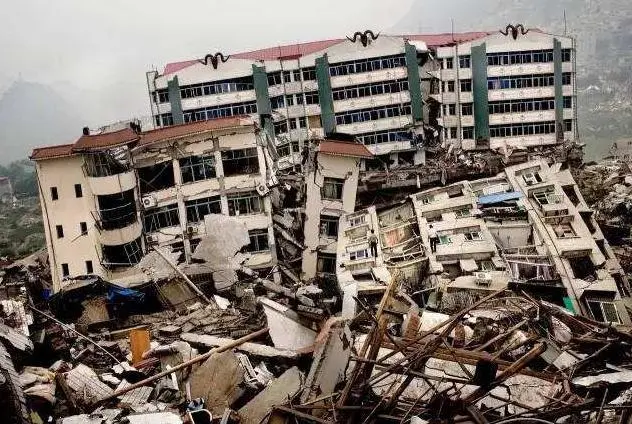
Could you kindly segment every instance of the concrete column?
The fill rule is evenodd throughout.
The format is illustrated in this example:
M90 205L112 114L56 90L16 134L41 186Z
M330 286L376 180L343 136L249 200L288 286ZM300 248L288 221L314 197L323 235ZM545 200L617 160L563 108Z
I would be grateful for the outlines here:
M168 81L168 87L169 99L171 106L171 112L173 119L174 124L180 124L184 123L183 113L181 101L180 90L177 75L173 79Z
M335 131L335 117L329 69L329 65L326 53L324 56L315 59L316 69L316 73L319 91L319 99L321 110L321 116L324 132L326 136Z
M562 79L563 75L562 70L562 54L561 43L558 39L554 39L553 55L554 67L554 79L555 101L556 137L557 141L564 141L563 97L563 88Z
M484 43L478 46L472 46L471 51L472 78L473 92L473 103L475 127L475 140L481 139L486 140L490 139L489 123L487 69L486 45ZM455 67L459 65L457 60ZM455 87L457 90L459 87Z
M423 120L423 107L419 67L417 61L417 52L416 47L410 44L406 40L405 47L405 53L408 78L408 83L411 100L411 105L413 120L416 122Z

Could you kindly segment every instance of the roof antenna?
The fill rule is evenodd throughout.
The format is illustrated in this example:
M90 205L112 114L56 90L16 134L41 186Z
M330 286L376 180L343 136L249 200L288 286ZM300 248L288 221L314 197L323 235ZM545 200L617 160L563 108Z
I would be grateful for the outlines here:
M454 20L455 19L451 18L451 30L452 42L455 42L454 31Z
M563 10L564 28L564 35L567 35L567 24L566 9Z

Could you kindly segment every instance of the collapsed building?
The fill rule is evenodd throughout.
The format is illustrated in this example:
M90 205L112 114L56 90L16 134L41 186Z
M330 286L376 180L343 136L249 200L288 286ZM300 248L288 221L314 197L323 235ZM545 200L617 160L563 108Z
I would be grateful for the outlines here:
M436 306L444 301L454 301L454 294L466 296L509 288L563 306L574 312L602 322L629 324L630 287L626 276L577 187L568 168L562 171L561 164L548 165L545 161L534 161L508 167L496 177L461 182L420 192L400 204L380 209L373 207L342 216L339 226L336 276L346 298L352 298L358 290L371 290L387 279L398 278L416 295L412 298L421 305ZM367 235L372 230L379 234L378 255L371 255ZM429 236L432 228L437 235L437 246L433 248Z

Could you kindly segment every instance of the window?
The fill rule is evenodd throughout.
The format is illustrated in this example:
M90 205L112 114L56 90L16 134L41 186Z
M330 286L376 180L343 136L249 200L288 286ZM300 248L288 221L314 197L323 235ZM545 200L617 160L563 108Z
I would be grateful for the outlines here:
M80 198L83 197L82 191L82 187L81 184L76 184L74 185L75 193L76 198Z
M456 105L454 104L449 104L448 107L448 115L452 116L456 114Z
M274 131L275 135L283 134L288 132L288 127L287 122L288 121L284 120L283 121L275 122L273 123Z
M356 138L364 144L367 145L401 141L412 141L412 136L410 132L402 130L386 130L384 131L380 131L356 135Z
M464 233L465 239L467 241L479 241L483 240L482 234L478 231L469 231Z
M319 96L317 91L313 91L315 92L309 92L305 93L305 102L307 105L318 104L319 104Z
M85 260L86 270L86 274L93 274L94 270L93 269L93 264L91 260L87 260L86 262Z
M334 238L337 239L338 233L338 226L339 218L334 216L320 215L320 235L324 237Z
M480 271L494 271L495 267L493 261L489 260L480 260L482 261L477 261L478 263L478 267Z
M244 174L253 174L259 172L259 164L257 152L257 148L251 148L225 151L221 153L223 168L225 176L230 176Z
M283 80L286 84L287 83L291 82L291 72L289 71L283 71Z
M62 272L62 277L68 277L69 275L69 267L67 263L63 263L61 264Z
M621 323L621 322L616 306L613 302L609 301L594 300L590 299L587 302L589 308L595 320L602 322Z
M454 59L452 58L446 58L445 61L445 69L453 69L454 67Z
M303 79L304 81L311 80L316 80L316 75L315 68L304 68L302 72Z
M281 84L281 72L279 71L280 72L269 73L267 77L268 81L268 85L271 86Z
M190 98L202 96L215 95L225 93L244 91L254 89L253 77L243 77L241 78L236 78L199 84L183 86L180 89L181 98Z
M455 127L451 127L450 130L450 138L455 139L457 138L457 128Z
M171 126L175 123L173 121L173 117L172 113L164 113L166 114L156 115L155 118L156 126L158 127Z
M214 196L193 200L185 201L185 205L187 216L187 221L191 223L199 222L204 220L204 216L210 214L221 214L221 200L220 196Z
M169 99L168 90L162 89L164 90L159 90L152 92L152 98L154 103L168 103Z
M563 73L562 78L562 84L565 85L570 85L571 83L571 73Z
M229 215L236 216L258 213L263 212L262 202L260 197L257 192L254 191L250 192L246 192L235 194L227 195L228 201Z
M307 121L306 117L301 117L297 118L297 121L299 128L306 128L307 126Z
M57 187L52 187L50 188L51 194L51 199L54 200L58 200L58 191Z
M344 179L325 177L324 180L323 186L321 190L321 194L324 199L340 200L342 199L344 183L345 181Z
M576 237L576 234L571 225L567 224L561 224L553 227L553 229L555 233L557 238L571 238Z
M334 274L336 273L336 255L334 254L320 253L320 251L317 255L317 270L319 273Z
M124 267L137 264L141 259L143 255L141 239L140 237L126 244L112 246L104 245L102 249L103 259L102 263L104 267L111 268Z
M193 156L179 159L182 182L185 183L200 181L216 177L215 157L211 152L211 154L199 156Z
M456 219L457 218L463 218L471 216L471 212L469 208L465 207L467 208L463 208L455 210Z
M409 104L397 105L391 105L374 108L361 109L348 111L336 114L336 125L344 125L381 119L386 119L399 116L410 115L411 113L411 105Z
M349 220L349 226L352 227L358 226L366 223L366 215L359 215L361 216L350 217Z
M461 104L461 109L462 115L466 116L470 116L473 115L473 104L471 103Z
M533 171L531 172L527 172L522 175L523 180L524 180L527 185L533 185L539 183L543 181L538 171Z
M566 109L571 109L572 107L573 102L572 101L572 97L568 96L564 96L566 97L563 97L563 108Z
M376 71L382 69L389 69L406 66L406 61L404 55L399 55L397 56L393 56L378 58L361 59L333 64L329 67L330 76L340 76L358 73Z
M180 225L179 212L177 203L148 210L145 211L143 223L145 232L153 232L163 228L171 227Z
M183 118L185 123L195 122L239 115L253 114L257 112L256 101L250 101L252 102L247 102L231 104L226 104L217 106L198 108L199 109L188 110L183 113Z
M448 81L447 84L447 91L450 92L455 92L455 81Z
M387 93L397 93L403 91L408 90L408 82L406 78L393 81L391 80L350 86L334 89L332 92L333 99L337 101L361 97L365 97L373 95L379 95Z
M271 108L273 109L277 109L284 108L285 106L285 97L283 96L275 96L277 97L272 97L270 98L271 104Z
M428 195L430 196L426 196L421 199L423 205L427 205L433 203L435 199L433 195Z
M470 68L471 64L471 57L470 55L466 55L464 56L460 56L459 59L459 67L462 68Z
M370 257L368 251L368 249L360 249L362 250L354 251L349 253L349 257L351 261L366 259Z
M472 127L463 127L462 130L463 135L463 139L474 139L474 128Z
M490 126L490 135L492 138L501 137L511 137L532 135L555 134L555 121L547 121L545 122L512 124L504 125L494 125Z
M571 49L562 49L562 62L570 62L571 60Z
M472 80L470 79L460 80L460 88L461 92L471 92L472 90Z
M293 106L294 104L294 96L289 94L285 96L285 102L287 106Z
M301 79L301 71L299 70L293 70L293 77L294 81L300 81Z
M573 121L571 120L564 120L564 131L567 132L571 132L573 129Z
M137 170L139 181L139 186L141 194L164 189L175 186L175 181L172 161L166 161L155 165L139 168Z
M82 235L86 235L88 233L87 224L86 222L80 222L80 234Z
M451 244L452 242L452 240L450 236L448 235L440 235L438 236L439 240L439 244L445 245L446 244Z
M250 244L247 246L246 251L255 253L253 252L269 251L268 229L257 229L248 231L250 240Z
M63 226L61 225L56 225L56 230L57 238L63 238L64 236Z

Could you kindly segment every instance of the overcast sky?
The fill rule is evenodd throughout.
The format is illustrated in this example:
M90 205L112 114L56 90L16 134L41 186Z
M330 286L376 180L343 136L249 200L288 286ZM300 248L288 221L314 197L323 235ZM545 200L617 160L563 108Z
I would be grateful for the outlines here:
M116 86L145 88L144 72L156 66L160 71L167 62L201 57L210 52L220 51L228 53L322 38L337 38L363 29L386 30L393 27L410 8L414 0L321 0L311 1L267 0L109 0L105 1L85 0L0 0L3 12L0 28L0 89L5 88L20 75L23 80L47 83L70 83L82 89L111 90Z

